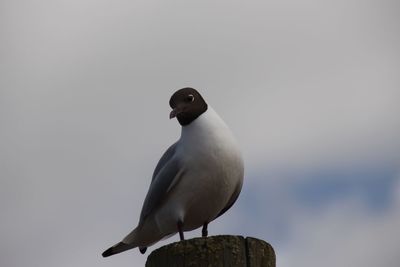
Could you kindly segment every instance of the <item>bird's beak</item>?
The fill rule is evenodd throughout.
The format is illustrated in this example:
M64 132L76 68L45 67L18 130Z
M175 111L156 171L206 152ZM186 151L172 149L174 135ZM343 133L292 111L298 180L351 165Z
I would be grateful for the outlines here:
M181 106L178 106L174 108L173 109L170 113L170 119L177 117L178 115L184 112L186 108L185 107L184 105L179 105Z
M171 119L176 117L180 111L178 108L174 108L170 113L169 118Z

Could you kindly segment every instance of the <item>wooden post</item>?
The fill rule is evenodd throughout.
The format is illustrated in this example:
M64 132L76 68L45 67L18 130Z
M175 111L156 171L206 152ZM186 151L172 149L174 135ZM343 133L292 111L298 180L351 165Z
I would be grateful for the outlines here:
M205 238L196 238L170 244L153 251L149 256L146 263L146 267L236 267L276 267L276 262L275 254L271 245L264 241L254 238L248 237L223 235L221 236L213 236Z

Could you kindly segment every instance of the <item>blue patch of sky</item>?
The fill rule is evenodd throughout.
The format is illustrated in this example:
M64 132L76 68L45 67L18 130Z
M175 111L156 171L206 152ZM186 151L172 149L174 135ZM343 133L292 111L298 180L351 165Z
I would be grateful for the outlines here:
M396 170L386 169L366 169L362 170L333 170L319 171L307 174L306 176L296 180L290 184L290 194L294 199L302 204L312 208L320 208L334 201L344 198L355 196L363 200L367 208L373 211L380 211L390 206L393 192L392 191L393 186L398 178Z
M386 208L390 206L392 197L394 193L392 189L398 178L398 170L390 169L367 169L339 170L330 170L301 173L279 174L278 177L286 176L282 179L268 179L265 175L263 179L253 179L246 182L236 206L246 219L241 232L248 236L258 236L280 246L284 246L290 238L291 225L296 220L293 208L306 210L323 209L331 203L355 196L362 200L367 208L375 213L384 212ZM274 176L278 174L270 174Z

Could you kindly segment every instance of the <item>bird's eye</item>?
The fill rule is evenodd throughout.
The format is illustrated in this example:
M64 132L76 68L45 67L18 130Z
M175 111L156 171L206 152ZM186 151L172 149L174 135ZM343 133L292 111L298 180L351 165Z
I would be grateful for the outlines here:
M193 102L194 100L194 96L191 94L190 94L186 97L185 101L186 99L186 102Z

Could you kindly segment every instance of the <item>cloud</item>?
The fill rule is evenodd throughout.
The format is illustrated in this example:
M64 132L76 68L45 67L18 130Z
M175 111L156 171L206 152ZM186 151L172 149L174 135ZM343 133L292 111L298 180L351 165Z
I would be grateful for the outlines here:
M378 215L372 215L366 210L362 201L355 199L346 199L336 203L319 214L308 214L299 220L295 221L292 239L286 250L282 251L280 256L282 266L366 266L366 267L379 265L391 267L397 266L400 259L397 250L400 244L400 238L396 233L400 219L400 208L397 204L393 205L390 209Z
M239 233L246 236L255 236L271 243L276 250L278 264L284 266L375 266L379 263L385 266L397 266L399 260L396 250L400 243L400 238L395 234L400 220L399 193L399 181L398 171L358 171L342 172L342 176L330 171L322 175L298 179L293 174L285 179L269 179L265 174L262 179L247 181L238 203L220 222L215 222L211 229L216 226L218 231L232 233ZM356 177L357 173L368 177Z

